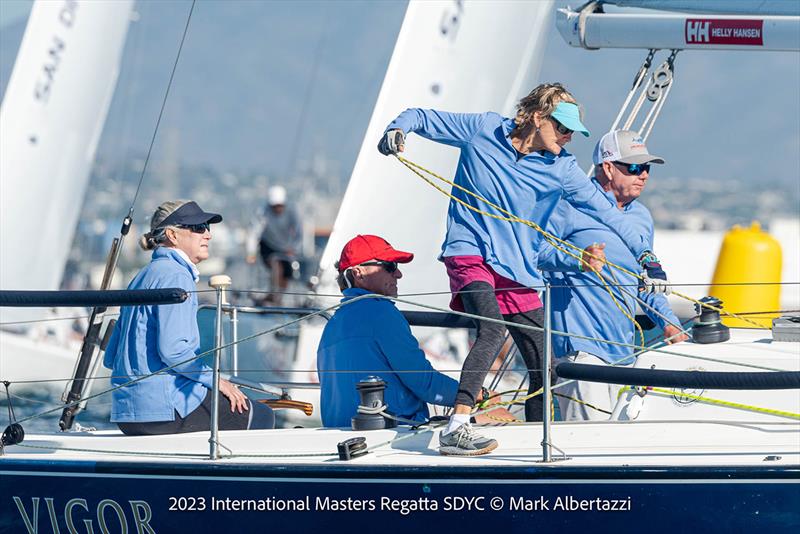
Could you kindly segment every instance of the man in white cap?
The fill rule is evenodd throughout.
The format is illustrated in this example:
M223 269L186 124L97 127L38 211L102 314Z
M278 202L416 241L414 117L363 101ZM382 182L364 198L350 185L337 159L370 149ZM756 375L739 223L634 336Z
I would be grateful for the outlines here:
M271 293L264 300L279 304L287 287L289 278L294 270L300 267L296 258L300 251L302 240L302 226L295 211L287 207L287 190L282 186L276 185L269 188L267 207L260 215L252 227L247 244L247 263L254 264L256 259L256 247L264 264L271 273Z
M661 328L668 343L675 343L688 339L663 294L637 290L638 281L634 276L603 266L603 257L635 274L640 270L639 264L615 232L595 219L583 214L564 201L560 201L549 221L547 230L560 238L594 254L599 260L584 258L579 260L547 244L540 253L538 267L546 273L553 288L553 329L583 337L553 336L553 355L560 360L585 364L631 366L634 362L635 327L629 316L635 316L638 302L645 313ZM623 214L629 226L644 237L649 249L653 250L653 221L648 209L637 200L647 184L651 164L663 164L665 160L649 153L642 139L635 131L617 130L605 134L596 146L593 158L596 168L592 182ZM619 386L608 384L576 381L556 389L562 416L566 420L589 420L608 419L614 407ZM600 280L599 275L603 276L614 300ZM604 340L625 345L610 344Z

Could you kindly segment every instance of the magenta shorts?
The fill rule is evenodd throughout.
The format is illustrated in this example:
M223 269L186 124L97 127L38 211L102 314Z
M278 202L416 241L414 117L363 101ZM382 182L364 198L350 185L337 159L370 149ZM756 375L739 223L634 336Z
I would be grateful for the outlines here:
M495 296L502 314L522 313L541 308L542 304L537 292L514 281L497 274L484 260L481 256L455 256L443 258L450 282L450 288L453 295L450 304L451 309L458 311L464 311L462 300L458 292L471 282L481 281L490 284L495 290Z

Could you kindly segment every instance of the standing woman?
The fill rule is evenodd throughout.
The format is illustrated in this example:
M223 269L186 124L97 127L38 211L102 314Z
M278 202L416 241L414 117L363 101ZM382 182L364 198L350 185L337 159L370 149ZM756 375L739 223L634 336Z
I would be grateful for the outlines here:
M189 298L183 303L171 305L123 307L105 354L104 365L112 370L112 385L119 386L139 377L149 375L167 367L171 369L113 391L112 419L126 435L153 435L201 431L210 429L213 369L195 359L200 343L197 319L197 305L196 284L200 277L196 265L209 257L210 225L222 221L222 215L204 212L194 201L166 201L158 207L152 217L150 229L139 241L144 250L153 250L151 262L139 272L127 289L181 288L189 293ZM220 378L219 417L219 430L232 430L274 428L274 414L270 408L260 403L253 403L231 382Z
M455 178L456 184L498 205L515 215L544 227L558 200L563 198L580 210L603 222L618 234L647 271L647 289L665 291L666 277L642 237L624 224L625 220L612 203L593 186L572 155L563 148L570 140L574 131L590 135L581 121L580 110L573 96L559 83L540 85L518 103L516 117L507 118L493 112L470 114L408 108L390 123L378 145L379 152L387 155L404 151L405 133L414 132L428 139L459 148L460 156ZM488 318L501 319L523 326L543 327L542 303L533 287L544 285L537 267L537 255L542 236L527 225L499 220L469 209L452 199L448 211L447 230L440 258L447 269L452 293L451 308ZM502 345L505 328L497 323L480 322L476 341L464 362L454 412L447 429L440 434L440 453L451 455L484 455L497 447L497 441L479 436L469 425L469 416L493 359ZM543 334L539 331L510 327L510 332L522 354L529 372L529 394L541 388ZM499 211L454 187L452 195L478 210L502 216ZM542 397L538 396L526 401L526 421L542 419Z

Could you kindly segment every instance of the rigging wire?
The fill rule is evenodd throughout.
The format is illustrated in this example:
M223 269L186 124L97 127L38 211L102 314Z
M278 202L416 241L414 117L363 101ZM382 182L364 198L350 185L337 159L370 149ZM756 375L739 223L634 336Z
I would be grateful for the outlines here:
M174 77L188 31L195 5L196 0L192 1L183 32L178 50L172 68L170 76L164 96L161 105L157 120L142 169L139 181L131 203L130 213L132 213L142 185L162 118L166 104L172 85Z
M303 134L305 130L304 126L308 112L309 104L312 98L321 61L329 30L329 25L325 24L320 35L315 50L311 70L310 77L306 86L304 96L300 110L300 114L299 118L296 122L296 129L294 139L291 146L290 155L287 162L286 179L291 179L296 169L296 165L297 157Z

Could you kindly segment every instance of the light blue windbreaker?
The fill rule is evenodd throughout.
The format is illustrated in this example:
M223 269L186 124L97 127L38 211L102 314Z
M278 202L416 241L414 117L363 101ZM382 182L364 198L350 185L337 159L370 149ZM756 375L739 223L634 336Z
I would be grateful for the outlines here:
M192 265L174 249L159 247L153 251L151 262L129 283L128 289L181 288L189 292L189 298L181 304L122 307L119 318L105 353L104 366L112 370L112 385L117 386L129 382L131 377L146 375L194 357L200 344L196 314L198 306ZM167 372L147 378L132 385L113 391L111 422L150 422L174 420L176 410L183 418L199 406L212 386L212 369L196 360Z
M431 140L460 148L461 152L454 181L459 185L487 199L520 218L533 221L543 228L561 198L583 211L602 220L622 237L631 253L638 258L648 247L641 236L632 231L614 205L591 185L587 176L578 166L575 158L564 149L557 155L544 151L521 156L512 145L509 136L516 126L513 120L491 112L479 114L453 113L413 108L402 112L387 128L413 132ZM529 287L542 285L542 276L537 270L537 256L542 241L539 232L523 224L502 221L476 213L451 199L448 211L447 229L441 256L480 255L498 274ZM468 204L486 212L504 215L469 195L453 187L452 194Z
M635 326L616 306L596 274L579 271L579 261L543 241L539 256L539 266L553 286L552 316L554 330L622 343L634 344ZM608 260L637 274L641 269L633 256L618 236L603 224L580 212L565 202L560 202L548 222L547 231L583 249L594 243L606 243L605 253ZM679 325L679 321L671 309L664 295L638 294L637 279L616 269L612 269L617 282L628 287L610 287L619 304L632 316L637 312L633 295L637 295L648 305L641 308L661 329L668 323L648 307L652 307L674 324ZM553 352L556 357L562 357L572 351L584 351L597 356L608 363L615 363L634 353L633 348L563 336L554 335L553 340ZM628 227L645 238L648 247L652 247L654 230L652 218L648 209L635 199L618 212L622 214ZM594 178L591 184L612 202L616 202L612 193L604 191ZM602 272L607 279L614 280L607 265ZM626 360L625 364L632 364L634 360Z
M356 384L366 376L377 375L388 384L383 397L390 412L404 418L424 422L429 416L427 403L453 407L458 387L457 381L433 369L411 332L409 324L392 301L378 298L367 298L341 307L325 327L317 352L317 365L321 388L321 419L325 427L349 427L359 404ZM359 288L344 289L344 302L370 292Z

